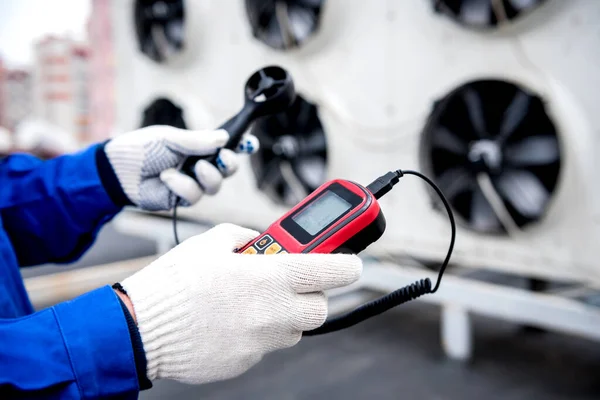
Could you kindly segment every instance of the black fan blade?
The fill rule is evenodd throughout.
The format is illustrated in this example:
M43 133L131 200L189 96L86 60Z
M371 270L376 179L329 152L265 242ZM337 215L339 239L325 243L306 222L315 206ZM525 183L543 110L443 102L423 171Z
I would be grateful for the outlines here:
M296 46L297 44L296 38L293 31L292 23L290 17L290 11L289 6L287 2L275 2L275 18L280 28L282 34L283 46L285 48L290 48Z
M307 126L313 116L314 115L318 121L318 117L316 115L315 107L311 104L305 101L296 100L296 103L292 107L295 112L295 119L294 123L298 126Z
M149 36L143 39L142 38L143 43L141 48L142 52L146 54L153 60L157 62L159 62L163 61L163 59L161 55L158 51L151 37Z
M165 28L165 33L171 44L176 50L180 50L183 48L184 40L184 26L183 21L171 21L166 24Z
M295 5L288 5L288 20L290 33L294 36L296 42L303 42L314 30L316 20L314 15L311 10Z
M524 166L543 165L553 163L559 161L559 149L557 139L551 136L532 136L524 139L507 147L505 153L505 160L514 166Z
M292 160L291 166L296 176L301 183L308 194L315 190L325 179L325 173L326 169L325 162L322 157L311 157L309 158Z
M324 154L327 148L326 139L322 131L316 131L316 134L314 134L308 138L298 137L298 142L299 148L298 153L298 157L303 157L312 156L318 154Z
M442 126L438 126L433 133L432 144L435 148L442 149L454 154L459 155L466 155L468 150L467 145L458 137L452 132L448 129Z
M295 5L303 7L316 9L320 8L323 4L325 0L295 0Z
M539 217L543 211L549 198L549 193L540 181L533 173L522 170L509 170L498 177L494 179L494 184L501 196L513 206L515 210L525 217L532 218Z
M269 21L265 28L266 28L262 34L266 41L276 48L284 48L285 44L284 38L284 34L278 20L273 13L269 17Z
M272 147L274 146L275 142L271 137L265 134L261 134L263 135L256 135L257 138L259 142L260 149L272 151ZM255 133L257 132L252 132Z
M281 172L279 166L281 160L277 158L274 158L264 167L259 178L257 180L259 190L262 190L266 187L274 186L275 181L281 179Z
M279 134L283 135L285 134L289 134L292 117L291 119L287 112L282 112L277 114L276 115L275 117L278 124L279 124L278 129Z
M520 11L522 10L526 10L533 7L534 6L540 1L538 0L508 0L508 1L513 8Z
M492 232L500 230L502 226L492 207L487 200L482 192L481 188L477 187L473 194L470 212L469 222L477 231Z
M463 98L469 115L470 121L475 132L478 138L486 138L486 129L481 99L478 93L474 90L470 88L466 88L463 93Z
M473 25L478 25L483 26L489 24L492 9L491 8L491 0L463 0L460 11L460 15L463 20L467 23Z
M501 126L499 132L498 140L501 142L505 141L518 127L524 119L528 112L530 101L530 96L524 92L519 90L514 97L504 114L504 118Z
M458 167L447 170L439 176L437 183L440 188L449 201L451 201L459 194L472 188L473 188L475 182L472 174L462 167Z

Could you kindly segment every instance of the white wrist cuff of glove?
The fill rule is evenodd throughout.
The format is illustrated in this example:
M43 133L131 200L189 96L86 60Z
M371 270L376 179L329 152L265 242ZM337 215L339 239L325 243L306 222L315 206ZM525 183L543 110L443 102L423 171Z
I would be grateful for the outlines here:
M189 308L184 306L187 299L183 293L178 293L168 289L178 287L167 282L185 278L178 274L175 266L168 268L156 268L152 271L152 265L134 275L135 279L126 279L121 284L127 292L134 306L138 327L146 354L147 366L147 376L151 381L162 378L175 378L177 374L175 368L189 359L189 354L182 337L179 336L177 327L187 318L196 318L188 313Z

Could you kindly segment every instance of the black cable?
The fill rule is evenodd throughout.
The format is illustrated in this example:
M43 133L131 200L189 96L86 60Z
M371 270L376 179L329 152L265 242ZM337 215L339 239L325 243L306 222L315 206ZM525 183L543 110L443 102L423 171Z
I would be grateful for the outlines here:
M172 218L173 226L173 231L175 243L175 245L179 245L180 243L178 235L177 226L177 208L179 204L181 198L177 196L175 202L173 209L173 214Z
M409 170L399 170L395 172L401 175L413 175L418 177L425 181L436 192L443 204L448 215L451 226L451 238L449 248L446 256L440 268L437 281L435 287L428 293L435 293L438 289L440 285L442 277L450 260L454 248L456 233L456 225L453 213L447 200L439 188L431 179L417 171Z
M451 257L455 243L456 229L454 217L448 202L441 191L434 182L419 172L410 170L398 170L386 174L379 178L367 187L375 197L379 198L389 191L399 180L403 175L413 175L422 179L435 190L442 201L448 214L451 226L451 239L447 254L440 268L436 284L432 290L430 278L422 279L365 304L347 313L328 320L319 328L304 332L303 336L314 336L341 330L350 327L370 318L378 315L392 308L417 298L423 295L436 292L440 286L441 280Z

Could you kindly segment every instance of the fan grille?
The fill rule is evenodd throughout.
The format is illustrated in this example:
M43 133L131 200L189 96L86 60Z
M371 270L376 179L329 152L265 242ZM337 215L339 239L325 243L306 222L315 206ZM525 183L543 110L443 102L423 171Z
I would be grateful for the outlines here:
M478 232L495 233L505 233L513 226L521 228L542 218L557 187L561 163L561 150L556 128L546 111L541 98L514 83L497 80L481 80L467 83L454 90L435 104L422 136L423 168L430 173L445 194L464 225ZM483 181L490 181L492 187L484 185Z
M305 100L301 95L297 95L295 102L284 112L275 115L262 118L255 123L251 131L260 140L260 150L250 158L259 189L263 191L276 203L291 206L296 204L322 184L325 180L327 157L327 146L325 134L318 115L318 110L315 105Z
M186 123L185 123L182 109L167 98L159 98L151 102L144 110L142 117L141 127L145 127L155 125L166 125L176 127L176 128L187 129Z
M433 0L436 11L440 12L450 17L462 25L477 28L493 28L510 22L530 12L545 2L547 0Z
M325 0L246 0L246 11L253 34L256 38L273 49L284 50L299 47L318 30L322 7Z
M184 0L135 0L134 19L136 35L139 50L148 57L154 61L160 63L165 61L171 56L181 51L184 46L184 25L185 15Z

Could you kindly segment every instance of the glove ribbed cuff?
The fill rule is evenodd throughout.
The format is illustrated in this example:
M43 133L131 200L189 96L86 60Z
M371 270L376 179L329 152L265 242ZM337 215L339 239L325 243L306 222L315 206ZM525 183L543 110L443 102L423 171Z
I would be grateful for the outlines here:
M174 282L179 279L183 279L176 271L174 266L158 268L154 269L150 266L135 275L135 279L129 278L121 282L133 304L137 320L137 324L142 340L147 362L146 376L151 380L163 378L173 378L177 377L177 372L172 369L189 359L190 355L177 329L186 318L191 318L183 312L190 309L184 304L190 301L189 297L184 293L168 290L173 287L182 287Z
M142 166L144 163L145 155L137 145L129 145L122 143L113 146L110 140L103 147L103 151L107 162L111 168L116 179L122 191L130 201L130 204L139 204L139 195L138 193L141 180Z
M147 361L141 337L139 331L133 318L124 302L119 297L118 299L126 320L134 353L134 357L140 390L146 390L152 388L152 383L146 375L147 367ZM115 283L112 288L126 295L128 295L119 283Z
M98 174L101 182L105 190L115 205L122 206L133 205L133 204L126 194L105 152L105 147L108 141L97 147L95 157Z

